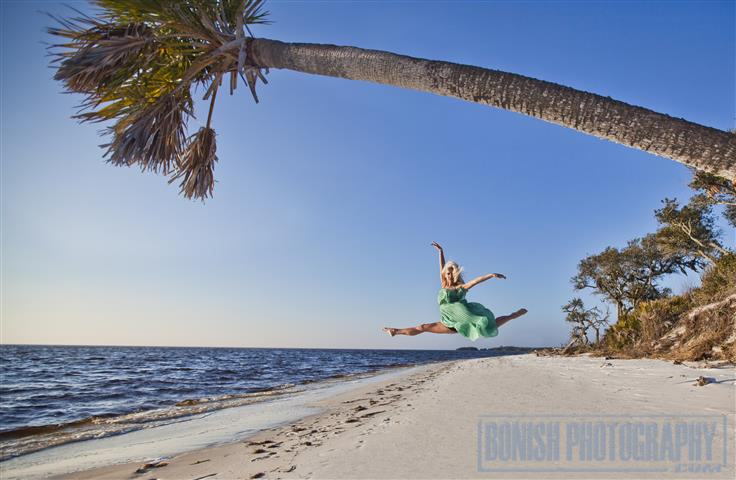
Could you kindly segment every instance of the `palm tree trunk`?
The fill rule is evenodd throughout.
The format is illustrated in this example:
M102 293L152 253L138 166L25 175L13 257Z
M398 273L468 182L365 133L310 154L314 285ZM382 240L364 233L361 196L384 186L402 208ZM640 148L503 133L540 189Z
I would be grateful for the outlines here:
M690 122L602 96L553 83L515 74L472 66L417 58L380 51L333 45L289 43L260 38L250 38L248 42L248 59L256 67L287 69L306 73L372 82L433 93L518 112L673 160L736 182L736 134Z

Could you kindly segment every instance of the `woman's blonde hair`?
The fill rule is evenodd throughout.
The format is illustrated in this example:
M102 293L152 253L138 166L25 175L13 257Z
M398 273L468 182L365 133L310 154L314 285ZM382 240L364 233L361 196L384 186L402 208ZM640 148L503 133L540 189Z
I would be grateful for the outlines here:
M453 281L453 285L461 284L465 283L463 279L462 274L463 268L459 266L456 262L452 261L447 261L442 269L443 277L442 277L444 281L444 275L446 271L450 266L454 266Z

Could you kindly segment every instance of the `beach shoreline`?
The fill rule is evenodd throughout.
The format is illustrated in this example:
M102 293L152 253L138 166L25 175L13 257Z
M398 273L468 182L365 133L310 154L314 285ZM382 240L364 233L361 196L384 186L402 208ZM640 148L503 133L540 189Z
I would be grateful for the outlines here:
M6 367L0 389L3 400L0 422L0 468L10 469L30 463L55 463L77 452L63 445L124 435L129 442L157 441L156 436L179 437L167 440L168 447L156 449L159 455L167 455L222 442L280 421L294 419L296 413L283 408L285 403L299 410L299 400L344 385L357 385L364 379L402 371L408 367L441 361L501 354L495 349L480 351L430 350L234 348L172 347L14 346L0 346L0 359ZM112 440L88 444L97 448L108 447L105 458L87 458L83 469L134 458L146 452L133 452L129 446ZM177 433L186 429L195 440L188 440ZM239 428L223 428L223 423L233 424ZM223 410L246 407L226 414ZM198 429L210 431L199 435ZM140 429L151 432L136 434Z
M707 368L704 364L690 363L681 365L654 359L609 359L587 356L549 357L526 354L477 359L453 360L423 365L389 378L348 389L309 404L313 413L229 443L197 449L162 459L160 464L142 468L146 461L129 462L56 476L61 479L114 478L126 479L285 478L664 478L672 475L672 464L667 472L598 473L547 471L543 473L481 470L479 420L486 416L551 416L588 418L598 416L683 417L687 415L708 415L724 419L724 428L714 433L713 444L726 446L724 467L706 478L733 478L734 452L735 395L734 368ZM547 470L591 467L591 462L566 462L541 463ZM697 386L698 377L711 378L713 383ZM658 462L638 462L637 467L650 466ZM514 461L502 464L514 471Z
M278 396L264 397L261 401L187 416L165 424L141 428L121 434L70 441L4 460L0 464L0 477L4 479L23 478L47 478L53 475L68 475L75 479L78 472L93 470L102 466L122 464L149 460L155 457L168 458L182 453L239 441L264 430L294 422L304 417L318 414L321 410L320 400L371 384L389 380L443 361L424 364L390 366L371 372L363 372L324 379L299 385L292 391Z
M316 410L296 420L261 430L240 440L182 453L171 458L159 459L167 466L142 469L142 462L131 462L51 477L57 479L156 478L195 478L208 475L215 472L200 473L216 465L219 471L212 478L250 478L262 469L274 470L273 463L282 460L288 460L288 455L270 454L277 451L275 445L284 443L269 440L274 437L290 437L294 444L290 453L285 446L282 453L298 455L307 449L319 447L325 435L337 435L343 431L335 421L349 411L355 411L353 404L368 396L382 397L386 400L373 400L375 408L355 417L358 421L344 423L345 427L350 427L375 415L377 411L395 403L399 399L396 394L387 396L387 392L402 391L410 385L414 388L433 378L456 362L465 360L449 360L406 368L387 378L352 388L306 405ZM239 463L230 465L228 459L241 453L250 454L249 463L257 470L252 473L238 473ZM146 472L134 473L140 469ZM171 472L163 472L168 467ZM280 470L289 470L290 466ZM332 427L326 428L328 422Z

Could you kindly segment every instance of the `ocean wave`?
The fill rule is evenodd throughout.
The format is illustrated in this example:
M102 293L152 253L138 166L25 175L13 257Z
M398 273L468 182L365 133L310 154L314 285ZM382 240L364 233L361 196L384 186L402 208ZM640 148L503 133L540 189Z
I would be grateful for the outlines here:
M278 396L300 392L293 384L284 384L273 388L251 393L225 395L183 400L172 406L130 413L110 415L98 415L66 423L24 427L17 429L0 431L0 462L17 456L66 443L121 434L147 428L162 426L184 418L227 408L242 406L271 399Z

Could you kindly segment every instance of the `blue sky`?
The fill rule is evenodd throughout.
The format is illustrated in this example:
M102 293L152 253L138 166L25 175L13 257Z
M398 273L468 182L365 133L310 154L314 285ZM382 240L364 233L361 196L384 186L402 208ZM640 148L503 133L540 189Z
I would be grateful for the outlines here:
M559 307L575 294L569 282L581 258L655 230L653 212L663 197L689 198L689 171L683 165L524 116L443 97L379 85L272 70L256 106L245 88L218 98L213 124L218 133L215 197L204 204L184 199L162 176L104 164L98 125L80 125L70 118L81 98L60 93L42 43L52 41L43 31L50 22L39 10L65 15L69 10L57 2L2 1L2 343L24 343L369 348L455 348L459 346L558 345L569 333ZM319 2L269 1L272 25L254 27L254 35L281 40L358 46L509 71L571 86L721 129L734 128L734 2L513 2ZM504 326L497 337L472 343L458 336L428 334L390 339L379 328L437 321L438 265L431 241L437 241L466 269L466 278L493 272L506 273L508 280L490 280L469 292L469 299L483 303L500 316L525 306L530 314ZM674 276L666 283L678 291L698 278ZM734 232L723 225L725 242L733 244ZM207 111L199 105L201 123ZM84 9L84 2L67 2Z

